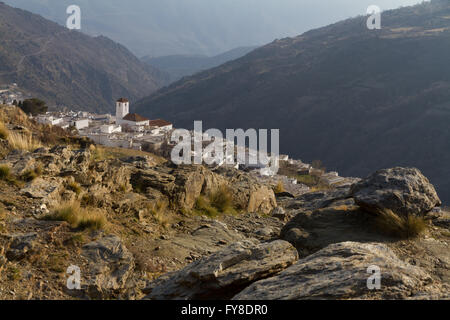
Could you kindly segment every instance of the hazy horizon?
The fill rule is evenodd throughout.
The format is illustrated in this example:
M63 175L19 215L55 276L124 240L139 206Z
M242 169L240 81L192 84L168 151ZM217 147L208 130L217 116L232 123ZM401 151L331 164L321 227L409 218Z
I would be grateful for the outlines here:
M92 35L104 35L126 46L139 57L150 55L155 57L168 55L189 54L215 55L242 46L264 45L276 39L295 36L309 30L359 15L364 15L369 5L377 4L383 11L403 6L413 5L422 2L418 0L379 0L375 2L371 0L328 0L319 2L311 0L217 0L213 2L209 0L166 0L162 2L155 0L132 0L125 3L117 0L79 0L76 4L80 6L82 11L82 32ZM69 5L74 4L73 0L4 0L6 4L36 13L64 25L67 18L66 9Z

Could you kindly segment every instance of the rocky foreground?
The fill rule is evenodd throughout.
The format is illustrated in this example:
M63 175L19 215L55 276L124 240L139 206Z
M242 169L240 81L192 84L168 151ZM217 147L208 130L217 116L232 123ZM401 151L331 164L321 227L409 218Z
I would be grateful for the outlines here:
M232 169L211 170L201 166L177 166L149 154L134 154L86 145L78 146L73 144L42 147L29 151L11 149L6 139L0 139L5 153L0 162L0 263L0 299L13 299L259 299L450 299L450 213L436 208L442 204L432 185L416 168L394 168L380 171L352 185L308 193L294 197L285 193L274 196L273 187L247 173ZM232 203L232 209L217 205L214 210L203 204L207 198L220 193ZM80 288L71 289L67 286L69 266L77 266L80 271ZM374 266L381 272L380 287L372 290L368 288L369 269ZM74 213L82 215L75 220Z

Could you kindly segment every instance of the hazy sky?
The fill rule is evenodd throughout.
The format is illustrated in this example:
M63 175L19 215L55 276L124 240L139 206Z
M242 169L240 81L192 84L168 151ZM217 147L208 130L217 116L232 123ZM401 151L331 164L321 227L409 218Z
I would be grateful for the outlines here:
M369 5L377 5L383 10L416 4L422 2L417 0L3 0L8 4L38 13L63 25L67 17L66 12L67 5L78 4L82 12L82 31L94 35L103 34L125 45L139 56L148 55L158 56L172 54L216 54L239 46L260 45L268 43L277 38L298 35L310 29L326 25L347 18L365 14Z

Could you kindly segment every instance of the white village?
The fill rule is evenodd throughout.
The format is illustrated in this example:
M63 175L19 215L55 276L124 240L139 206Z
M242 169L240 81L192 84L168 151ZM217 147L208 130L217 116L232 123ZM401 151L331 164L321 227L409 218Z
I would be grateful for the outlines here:
M35 116L31 116L37 123L59 127L63 129L75 131L78 136L88 138L97 144L109 147L130 149L154 152L161 155L163 147L173 148L176 144L172 139L172 134L175 129L172 123L163 119L152 120L135 113L130 113L130 101L125 98L119 98L115 104L115 115L109 114L98 114L82 111L51 111ZM219 160L215 159L215 151L207 152L199 151L192 148L190 157L193 161L200 156L201 162L211 168L230 167L249 172L257 178L273 184L281 183L286 191L294 195L307 193L311 189L305 184L301 183L301 179L289 178L293 176L304 177L314 176L319 177L322 183L331 187L336 187L349 185L355 182L356 178L340 177L337 172L328 172L323 168L318 168L313 165L305 163L300 160L290 159L289 155L278 155L274 157L265 151L260 151L241 146L224 138L220 141L211 140L206 133L201 133L202 147L213 141L223 150L223 159ZM13 105L13 100L21 98L20 94L11 94L9 89L5 105ZM195 131L191 129L192 147L197 142L199 138ZM230 145L234 152L233 154L226 153ZM278 161L278 166L273 166L273 161ZM256 163L249 159L257 159ZM163 155L168 156L167 152Z

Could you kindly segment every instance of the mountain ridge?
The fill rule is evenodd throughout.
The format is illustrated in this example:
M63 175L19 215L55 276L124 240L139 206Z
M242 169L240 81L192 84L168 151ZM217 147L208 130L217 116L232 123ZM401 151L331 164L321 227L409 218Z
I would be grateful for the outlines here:
M64 106L79 110L107 112L112 110L114 100L119 96L127 96L133 101L151 93L161 86L165 76L162 72L143 63L123 46L103 36L91 37L76 31L72 31L42 17L24 10L12 8L0 2L0 26L3 44L0 50L0 81L4 83L17 83L20 88L35 96L47 101L49 105Z
M437 187L445 202L450 201L450 176L448 144L450 133L448 126L450 119L450 70L445 53L450 50L450 4L444 1L434 1L430 3L383 12L381 30L368 30L366 26L367 17L359 17L345 20L326 27L307 32L297 37L278 40L255 50L244 57L179 81L138 102L134 108L141 114L168 118L178 127L191 128L194 120L203 120L204 128L280 128L281 152L309 161L320 158L328 168L337 169L346 176L364 176L373 171L395 165L419 167Z

